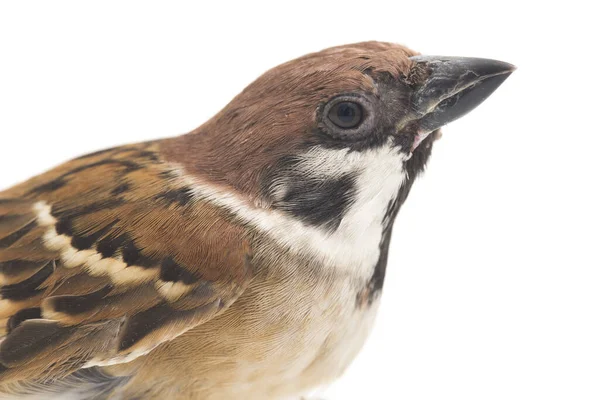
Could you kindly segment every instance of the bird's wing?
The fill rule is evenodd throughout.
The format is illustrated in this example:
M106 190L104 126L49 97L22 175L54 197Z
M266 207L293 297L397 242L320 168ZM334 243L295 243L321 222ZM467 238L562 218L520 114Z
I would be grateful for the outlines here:
M222 312L238 297L251 279L250 252L243 227L234 223L226 212L196 198L170 165L161 161L156 142L111 149L74 160L0 194L0 323L2 327L0 350L0 380L65 375L84 366L105 365L129 361L176 337Z

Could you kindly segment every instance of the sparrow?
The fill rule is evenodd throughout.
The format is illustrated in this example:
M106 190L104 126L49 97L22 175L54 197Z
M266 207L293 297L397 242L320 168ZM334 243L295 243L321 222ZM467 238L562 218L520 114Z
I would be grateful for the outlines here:
M295 59L265 72L201 127L181 136L112 148L79 157L0 193L0 399L297 399L339 378L358 353L371 330L380 300L394 219L429 157L440 127L468 113L486 99L515 69L508 63L486 59L421 55L399 44L367 42L330 48Z

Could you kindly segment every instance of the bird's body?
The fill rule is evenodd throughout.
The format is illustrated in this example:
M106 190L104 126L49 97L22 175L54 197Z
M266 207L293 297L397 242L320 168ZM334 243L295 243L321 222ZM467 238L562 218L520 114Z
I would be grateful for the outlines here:
M295 399L338 378L360 350L373 324L380 298L393 220L430 153L435 135L419 130L416 120L438 125L435 104L422 113L408 92L427 87L426 73L408 58L416 54L398 45L368 43L325 50L278 67L257 80L220 113L198 129L180 137L110 149L76 159L0 194L0 318L6 328L0 348L0 397L16 398L129 399ZM347 125L358 111L358 125Z
M223 208L232 210L221 217L252 250L253 277L241 296L222 314L192 329L140 359L124 364L117 358L98 363L112 376L134 376L121 388L124 398L134 398L151 389L160 398L239 398L260 399L287 396L326 384L339 376L361 348L372 325L379 299L378 289L372 283L378 262L383 231L377 221L369 239L364 235L365 225L352 223L338 233L343 236L325 238L319 230L304 227L298 232L297 221L281 213L255 206L240 197L220 194L216 186L184 176L177 166L160 160L160 142L118 148L76 161L6 192L8 198L24 198L31 190L35 192L37 218L41 218L46 209L39 204L50 204L57 198L73 197L80 205L81 199L67 187L45 191L39 189L38 182L53 182L74 170L78 170L87 190L95 176L102 179L102 188L110 196L105 199L95 192L94 204L113 202L119 207L126 207L128 194L132 197L139 189L148 198L166 198L162 204L165 209L184 209L186 215L201 212L205 223L208 209L217 212ZM199 228L188 221L183 224L156 226L156 235L173 236L175 241L185 240L191 232L186 232L184 227ZM355 218L382 221L387 209L376 202L372 206L356 204ZM381 187L369 185L372 190L381 191L381 201L389 202L399 187L387 188L383 179ZM74 266L67 271L74 274L91 267L64 259ZM109 170L115 174L106 181L106 166L120 162L125 168ZM84 251L67 246L57 250L61 255ZM299 256L304 250L317 255L311 261ZM355 168L364 167L370 159L361 157ZM339 253L326 251L333 246L346 246ZM354 239L362 241L354 244L357 253L345 245ZM370 193L365 198L371 202L378 199ZM110 278L96 285L111 284ZM150 173L157 181L150 185ZM193 347L202 348L201 352L192 352ZM374 172L366 168L365 177ZM140 173L140 180L130 178ZM52 231L52 225L42 230ZM97 272L102 277L110 273ZM127 272L127 268L114 274ZM278 290L263 290L270 287Z
M269 265L279 265L283 268L259 275L257 279L226 313L190 331L149 355L150 362L140 361L141 365L153 365L144 372L140 371L131 383L132 392L126 387L127 398L136 393L149 382L161 382L147 389L160 394L161 398L218 399L227 398L270 399L295 397L331 382L340 376L361 348L372 326L377 303L366 307L356 307L356 284L345 278L307 279L299 273L290 272L289 268L303 266L288 258L285 264L273 264L270 256ZM131 364L107 369L115 374L129 373L136 369L135 362ZM262 288L271 285L279 285L279 291L261 295ZM192 348L203 348L202 354L190 355ZM182 382L181 371L194 372ZM165 373L165 369L171 368L175 360L178 367Z

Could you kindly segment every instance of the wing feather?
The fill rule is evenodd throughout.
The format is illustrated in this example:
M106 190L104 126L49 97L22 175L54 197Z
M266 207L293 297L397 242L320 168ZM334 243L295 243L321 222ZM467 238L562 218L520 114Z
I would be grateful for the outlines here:
M107 150L74 160L0 194L0 317L5 336L0 345L0 379L18 380L25 378L64 376L84 366L103 365L129 361L178 336L220 313L239 296L251 278L250 253L245 237L245 228L235 223L226 212L194 198L191 189L173 177L170 165L161 161L156 142Z

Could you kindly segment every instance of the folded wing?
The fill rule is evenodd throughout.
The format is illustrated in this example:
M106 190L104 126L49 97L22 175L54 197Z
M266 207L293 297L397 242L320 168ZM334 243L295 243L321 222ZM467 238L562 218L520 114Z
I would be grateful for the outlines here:
M0 335L5 336L0 345L0 381L65 376L81 367L98 366L129 361L172 339L223 311L241 294L251 277L250 250L245 240L244 228L234 223L227 213L196 198L170 165L161 162L155 142L107 150L77 159L0 194Z

